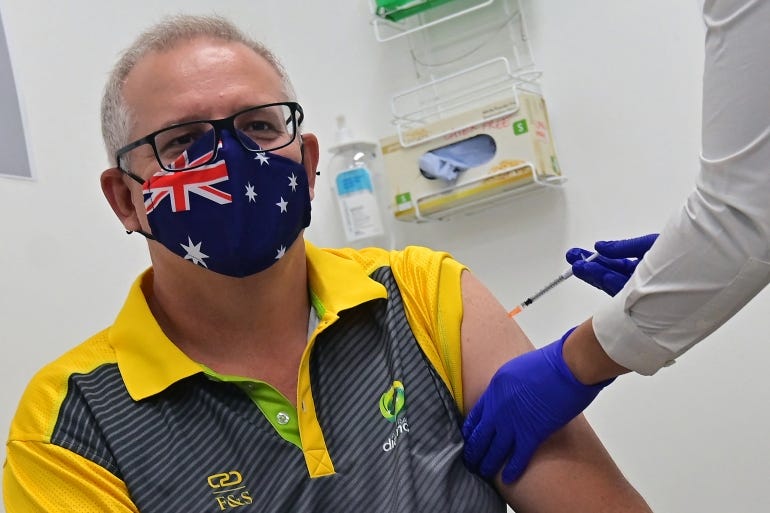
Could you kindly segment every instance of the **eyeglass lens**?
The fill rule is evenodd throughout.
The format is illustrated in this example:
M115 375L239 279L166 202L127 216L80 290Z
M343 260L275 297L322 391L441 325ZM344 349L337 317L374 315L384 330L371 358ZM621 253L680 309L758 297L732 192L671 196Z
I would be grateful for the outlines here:
M216 148L215 127L211 122L196 122L170 128L156 134L154 140L158 158L163 167L168 170L182 170L198 166L212 159ZM291 108L286 105L273 105L251 109L237 115L233 119L234 134L246 148L255 151L270 151L287 145L294 139L295 125ZM196 144L195 155L189 155L185 152Z

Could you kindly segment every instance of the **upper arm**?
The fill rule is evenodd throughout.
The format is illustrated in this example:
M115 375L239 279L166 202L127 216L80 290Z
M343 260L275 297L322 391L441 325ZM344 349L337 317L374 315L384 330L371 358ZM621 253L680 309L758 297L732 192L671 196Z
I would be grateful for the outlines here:
M519 513L582 512L598 513L606 511L645 512L650 511L640 496L627 482L586 421L581 415L547 440L536 452L522 477L510 485L503 484L498 474L495 482L497 489L510 505ZM487 387L493 375L500 366L516 356L533 349L532 344L515 321L507 316L505 309L494 297L471 273L466 271L462 276L463 314L461 329L462 379L464 394L463 414L467 415Z

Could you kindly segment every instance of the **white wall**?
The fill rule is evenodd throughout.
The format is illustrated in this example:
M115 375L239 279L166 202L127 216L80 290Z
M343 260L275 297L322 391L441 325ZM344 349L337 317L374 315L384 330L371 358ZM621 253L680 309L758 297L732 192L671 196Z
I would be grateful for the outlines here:
M629 236L658 230L691 189L697 169L702 32L695 1L524 0L535 57L544 74L544 87L562 167L570 180L563 190L532 195L474 216L437 224L397 226L398 244L416 243L450 251L481 277L506 305L513 306L563 269L563 251L572 245L590 245L595 239ZM143 28L167 12L211 13L211 1L158 2L154 0L122 2L0 0L0 5L17 82L36 182L0 179L0 344L6 355L0 359L3 393L0 424L6 430L26 382L39 367L112 321L134 276L148 263L140 236L126 236L99 193L98 174L107 165L100 143L98 108L103 81L118 53ZM770 389L762 378L770 349L764 338L770 327L770 298L764 292L734 319L675 365L652 378L625 376L603 393L586 414L627 476L657 512L762 512L768 510ZM293 0L233 0L217 3L217 12L237 19L241 26L273 47L286 63L307 113L307 126L327 146L333 142L334 116L344 112L358 135L375 139L391 134L387 95L412 85L413 75L404 42L377 43L368 22L368 4L362 0L338 0L334 3ZM601 293L575 281L566 283L517 318L538 346L549 342L586 317L605 299ZM321 245L338 245L344 240L328 192L328 177L322 173L308 238Z

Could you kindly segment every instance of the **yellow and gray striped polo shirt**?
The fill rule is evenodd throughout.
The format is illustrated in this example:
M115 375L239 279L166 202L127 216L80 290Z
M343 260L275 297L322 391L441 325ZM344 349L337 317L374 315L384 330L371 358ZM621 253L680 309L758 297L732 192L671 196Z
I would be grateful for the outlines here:
M467 470L462 463L460 337L462 313L460 278L463 267L446 254L412 246L402 251L366 250L324 250L306 242L311 303L317 316L299 369L296 408L267 383L215 373L188 358L164 334L150 312L143 291L151 285L151 269L138 278L114 324L42 369L29 384L10 429L3 483L7 512L139 512L146 513L197 512L325 512L334 511L401 512L417 511L470 512L505 511L505 507L493 487Z

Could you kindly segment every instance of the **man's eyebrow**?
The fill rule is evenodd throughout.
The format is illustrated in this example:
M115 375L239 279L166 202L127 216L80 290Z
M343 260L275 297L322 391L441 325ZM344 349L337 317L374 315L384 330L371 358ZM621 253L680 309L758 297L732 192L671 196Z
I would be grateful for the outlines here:
M263 100L255 103L246 103L235 109L227 115L219 117L213 118L209 116L199 115L185 115L169 119L160 124L156 130L160 130L174 125L198 121L207 121L225 118L252 108L271 104L287 102L289 100Z
M211 119L211 118L205 116L195 115L189 115L183 116L177 118L173 118L162 123L160 125L158 129L161 129L180 124L185 123L199 121L205 121Z

